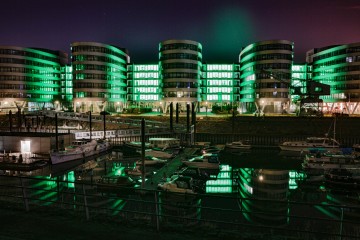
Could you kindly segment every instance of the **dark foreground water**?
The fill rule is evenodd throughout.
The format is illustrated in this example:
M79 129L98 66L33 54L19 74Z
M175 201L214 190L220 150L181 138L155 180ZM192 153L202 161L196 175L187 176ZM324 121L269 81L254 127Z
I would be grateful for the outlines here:
M282 230L293 229L289 232L299 231L299 239L338 239L336 234L359 236L360 216L360 201L358 188L342 188L329 186L321 176L308 176L302 169L303 155L283 152L274 148L259 148L246 152L236 153L224 152L220 153L221 171L214 177L212 172L211 178L204 183L204 194L199 197L193 198L171 195L164 193L159 194L159 209L155 208L153 202L149 208L146 204L154 201L153 195L148 199L142 199L137 196L119 196L108 198L105 203L103 197L109 193L94 196L95 205L104 204L107 214L123 216L125 209L127 219L132 212L132 218L138 219L139 215L133 211L159 211L161 227L177 226L176 224L190 224L195 221L198 225L200 219L205 220L212 224L233 230L243 228L247 226L256 232L256 228L259 224L268 230L281 229L281 234L288 234ZM43 177L51 181L34 182L39 193L41 189L56 189L54 179L76 182L96 183L102 176L112 174L124 174L126 169L134 167L134 163L140 156L126 156L119 150L91 159L87 159L86 164L81 161L56 165L30 172L7 171L6 175L21 175ZM75 189L74 193L80 194L66 198L68 192L62 193L64 201L79 199L84 190L76 184L69 184L66 189ZM51 200L56 195L59 200L59 195L42 192L43 201ZM156 173L166 166L147 167L148 172ZM90 212L90 217L99 214ZM154 180L149 176L146 181Z

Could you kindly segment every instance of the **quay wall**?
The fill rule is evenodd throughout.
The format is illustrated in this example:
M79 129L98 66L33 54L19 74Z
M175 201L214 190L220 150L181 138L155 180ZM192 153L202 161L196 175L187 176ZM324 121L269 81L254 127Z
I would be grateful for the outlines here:
M274 147L280 144L285 141L299 141L304 140L308 137L315 136L313 135L292 136L276 135L270 135L248 134L224 134L216 133L218 134L210 133L197 133L194 141L201 142L209 142L212 144L223 144L235 141L241 140L245 140L249 141L252 145L260 147ZM351 147L356 143L360 143L360 136L356 137L353 136L349 137L336 138L344 147Z
M195 141L200 142L210 142L213 144L221 144L238 140L250 140L251 144L262 146L276 146L285 141L304 140L308 137L314 136L321 137L327 135L330 137L335 137L343 145L350 148L353 144L360 143L360 117L305 117L281 116L268 116L264 117L244 116L238 116L234 118L230 117L196 117L196 130ZM145 118L153 120L169 122L169 117L160 116ZM186 124L186 117L179 117L179 123Z

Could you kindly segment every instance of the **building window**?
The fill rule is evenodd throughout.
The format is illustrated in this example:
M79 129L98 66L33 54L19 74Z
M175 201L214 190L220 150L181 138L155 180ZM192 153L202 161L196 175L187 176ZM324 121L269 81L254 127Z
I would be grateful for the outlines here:
M31 149L30 146L30 140L24 140L26 141L21 141L21 153L28 153L32 152L29 150Z

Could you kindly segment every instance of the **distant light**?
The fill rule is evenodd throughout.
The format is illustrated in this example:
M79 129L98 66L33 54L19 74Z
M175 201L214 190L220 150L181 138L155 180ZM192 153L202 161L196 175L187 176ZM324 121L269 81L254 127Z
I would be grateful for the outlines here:
M260 181L263 181L264 179L263 175L260 175L259 178Z

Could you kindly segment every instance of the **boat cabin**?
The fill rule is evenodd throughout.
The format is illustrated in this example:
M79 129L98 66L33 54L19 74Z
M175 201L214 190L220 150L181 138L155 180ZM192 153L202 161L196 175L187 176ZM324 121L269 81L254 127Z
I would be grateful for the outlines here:
M187 189L192 189L193 183L193 179L191 177L187 176L181 176L179 177L174 181L176 184L178 188Z
M325 144L337 146L341 145L334 139L330 138L329 138L310 137L306 139L307 144L308 143L315 144Z

